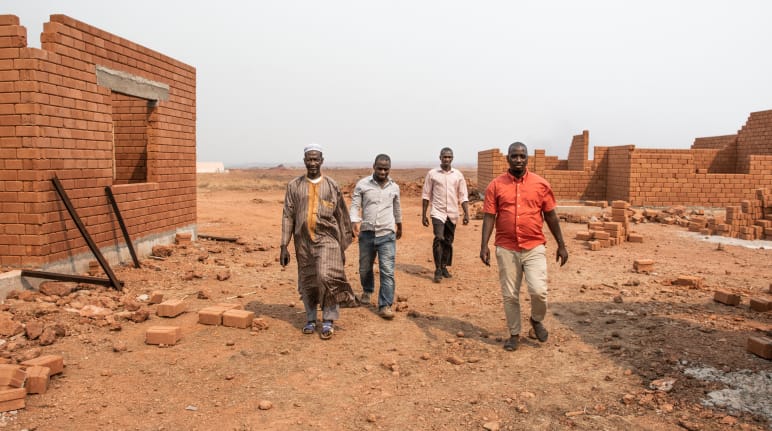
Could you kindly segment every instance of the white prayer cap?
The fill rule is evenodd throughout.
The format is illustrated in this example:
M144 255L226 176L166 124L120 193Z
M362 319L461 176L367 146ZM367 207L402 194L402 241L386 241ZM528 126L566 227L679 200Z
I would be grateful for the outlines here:
M322 152L322 146L314 142L313 142L304 147L304 154L310 151L317 151Z

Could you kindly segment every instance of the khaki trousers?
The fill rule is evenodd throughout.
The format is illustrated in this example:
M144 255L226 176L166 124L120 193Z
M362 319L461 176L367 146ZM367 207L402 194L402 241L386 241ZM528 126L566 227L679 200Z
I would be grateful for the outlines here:
M496 254L499 270L499 275L505 314L510 335L518 335L521 330L521 316L519 298L520 288L524 277L528 287L528 291L531 297L531 318L536 321L541 321L545 318L547 306L547 265L544 245L540 245L530 250L513 251L500 247L496 247Z

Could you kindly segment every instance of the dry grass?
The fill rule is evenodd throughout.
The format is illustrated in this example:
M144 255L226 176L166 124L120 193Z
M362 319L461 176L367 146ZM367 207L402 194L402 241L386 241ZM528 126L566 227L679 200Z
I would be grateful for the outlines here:
M281 168L233 169L226 173L215 173L197 174L197 187L199 192L208 191L255 191L259 192L284 190L290 180L305 173L305 168ZM403 195L414 195L419 194L427 168L412 168L408 169L392 169L391 176L402 188ZM350 192L359 179L372 173L372 169L368 167L362 168L336 168L324 169L323 173L335 179L345 192ZM467 169L463 171L466 176L470 188L474 188L476 177L476 169Z
M197 187L199 191L220 191L224 190L233 191L264 191L281 190L285 188L288 181L298 174L287 172L286 175L268 175L262 170L253 169L251 170L231 170L226 173L201 173L197 174Z

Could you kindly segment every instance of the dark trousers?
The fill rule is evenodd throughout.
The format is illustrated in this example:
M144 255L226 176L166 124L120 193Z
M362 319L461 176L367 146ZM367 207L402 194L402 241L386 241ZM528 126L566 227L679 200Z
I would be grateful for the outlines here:
M434 236L433 245L433 255L436 270L452 265L452 257L453 251L452 246L456 225L448 219L444 222L436 218L432 218L432 223Z

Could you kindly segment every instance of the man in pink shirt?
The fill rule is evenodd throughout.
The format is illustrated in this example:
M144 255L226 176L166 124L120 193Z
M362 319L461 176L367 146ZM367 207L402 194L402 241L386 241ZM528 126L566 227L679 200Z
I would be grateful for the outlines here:
M561 266L567 262L568 256L555 209L556 203L550 184L543 178L527 170L528 155L526 145L517 141L509 146L507 157L509 170L493 180L486 189L483 209L484 213L480 258L485 265L490 265L490 254L488 243L495 224L496 231L495 246L505 313L510 336L503 346L507 351L517 350L521 326L519 294L524 274L531 297L531 311L530 322L533 329L533 336L541 342L547 341L548 333L542 322L546 315L547 303L547 269L545 249L546 239L543 233L543 221L547 222L549 229L557 243L556 261L560 261Z
M443 277L451 279L451 275L447 269L452 263L452 247L455 229L459 216L459 202L463 209L463 225L469 224L468 200L468 192L465 178L461 172L451 167L453 156L452 149L445 147L440 151L440 168L434 168L427 173L422 193L422 222L424 226L428 227L427 209L431 203L430 215L434 233L433 248L433 254L435 266L433 281L438 284Z

